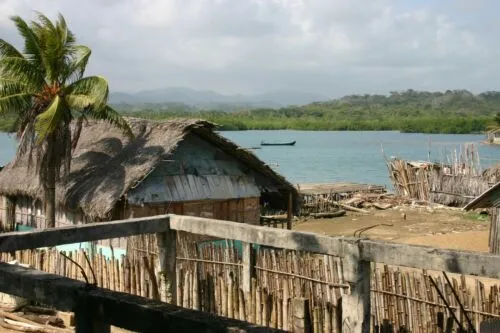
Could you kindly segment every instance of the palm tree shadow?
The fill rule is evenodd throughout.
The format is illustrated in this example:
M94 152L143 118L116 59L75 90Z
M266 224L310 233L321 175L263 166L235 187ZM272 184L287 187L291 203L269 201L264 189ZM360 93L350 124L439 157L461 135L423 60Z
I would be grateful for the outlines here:
M114 203L119 200L127 189L132 185L131 181L138 177L142 178L149 170L144 169L150 165L150 159L165 154L165 149L160 146L147 146L148 140L145 133L124 145L120 138L112 137L102 139L92 144L92 150L87 151L73 158L71 170L64 192L64 204L73 209L85 207L99 207L106 206L105 203Z

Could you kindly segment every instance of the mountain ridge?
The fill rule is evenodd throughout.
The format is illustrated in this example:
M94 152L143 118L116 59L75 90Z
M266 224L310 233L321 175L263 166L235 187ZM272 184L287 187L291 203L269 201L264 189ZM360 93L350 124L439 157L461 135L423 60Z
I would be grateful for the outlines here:
M110 94L110 104L125 104L137 106L148 104L177 103L183 104L201 109L217 107L221 104L250 107L283 107L293 105L302 105L320 101L328 100L329 98L323 95L319 94L286 90L280 90L272 91L260 94L234 94L230 95L222 94L209 90L198 90L182 87L171 87L167 88L140 91L135 93L115 92Z

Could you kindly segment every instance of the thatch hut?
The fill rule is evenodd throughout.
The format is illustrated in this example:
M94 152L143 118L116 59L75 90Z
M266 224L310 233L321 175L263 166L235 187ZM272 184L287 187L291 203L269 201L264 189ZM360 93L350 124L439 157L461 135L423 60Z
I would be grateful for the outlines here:
M129 120L136 139L130 140L118 129L104 122L90 122L83 128L80 141L74 152L68 181L57 185L57 201L56 226L72 225L94 221L101 221L170 213L207 217L256 224L260 222L262 204L287 211L289 197L297 197L297 192L293 185L249 151L241 148L217 133L214 124L199 120L173 120L160 122L131 118ZM0 194L4 200L1 222L4 229L45 228L44 208L41 202L43 193L36 174L26 159L7 165L0 173Z

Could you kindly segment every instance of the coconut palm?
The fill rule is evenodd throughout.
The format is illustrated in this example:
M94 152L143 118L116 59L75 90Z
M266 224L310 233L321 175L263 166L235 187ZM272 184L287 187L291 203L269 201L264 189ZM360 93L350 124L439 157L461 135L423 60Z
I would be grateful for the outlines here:
M41 13L37 13L36 19L28 23L18 16L11 18L24 42L23 52L18 51L15 47L4 40L0 39L0 114L14 114L16 118L14 127L19 143L15 161L21 158L30 158L30 165L36 168L44 195L45 211L48 227L55 227L55 188L58 181L63 182L70 170L71 153L78 141L83 123L89 118L107 121L121 128L131 136L131 132L127 123L117 112L107 105L108 95L108 83L102 76L83 76L91 51L88 47L76 44L75 35L68 29L64 16L60 15L54 23Z

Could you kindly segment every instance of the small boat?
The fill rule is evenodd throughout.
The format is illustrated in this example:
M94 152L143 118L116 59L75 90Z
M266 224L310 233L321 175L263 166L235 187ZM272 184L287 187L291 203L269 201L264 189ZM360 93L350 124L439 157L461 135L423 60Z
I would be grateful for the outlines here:
M291 146L295 145L296 141L286 142L269 142L261 141L261 146Z

